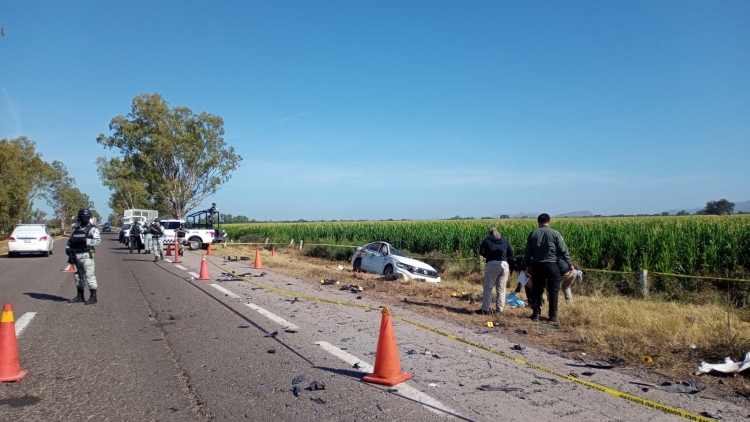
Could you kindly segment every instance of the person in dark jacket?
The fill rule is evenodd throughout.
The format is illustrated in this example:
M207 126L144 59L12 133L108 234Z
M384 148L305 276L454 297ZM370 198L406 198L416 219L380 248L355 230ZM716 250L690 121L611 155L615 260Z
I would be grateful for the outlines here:
M526 276L533 276L532 289L532 296L529 300L532 310L532 314L530 318L534 321L539 321L541 312L542 296L546 287L549 301L549 322L557 322L558 299L561 275L557 260L561 259L568 263L571 269L574 270L568 250L561 234L550 227L551 218L548 214L544 213L538 216L538 228L529 234L525 250L524 261L527 265Z
M490 310L493 286L496 290L495 309L498 312L502 312L505 305L505 296L506 286L510 272L507 260L513 256L513 250L508 240L500 235L498 231L495 227L488 228L488 235L483 241L480 247L480 255L486 259L485 277L484 278L482 307L475 312L478 314L489 314Z

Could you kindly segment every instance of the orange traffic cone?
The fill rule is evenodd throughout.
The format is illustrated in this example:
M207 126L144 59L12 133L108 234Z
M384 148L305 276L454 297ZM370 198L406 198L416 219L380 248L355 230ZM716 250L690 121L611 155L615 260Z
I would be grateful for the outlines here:
M14 318L11 304L5 304L0 319L0 382L13 382L22 380L28 372L28 370L21 370L20 367L18 351L15 330Z
M75 272L73 264L71 264L69 263L67 268L62 270L64 271L62 272L66 272L70 273Z
M206 255L213 255L212 250L211 243L209 243L207 249Z
M382 317L374 368L374 372L363 377L363 381L389 386L393 386L407 380L412 378L411 374L402 372L396 343L395 334L392 326L391 315L388 308L384 307L382 311Z
M270 256L275 257L276 257L276 254L275 249L276 248L272 247L272 255Z
M179 262L180 251L179 246L180 245L177 234L175 231L174 245L175 243L175 258L174 262L176 263L180 263Z
M261 258L260 253L258 248L256 248L255 260L253 268L255 269L259 269L263 268Z
M206 259L204 254L202 258L200 272L198 280L210 280L210 277L208 269L208 265Z
M172 256L172 244L167 244L167 248L166 251L165 256Z

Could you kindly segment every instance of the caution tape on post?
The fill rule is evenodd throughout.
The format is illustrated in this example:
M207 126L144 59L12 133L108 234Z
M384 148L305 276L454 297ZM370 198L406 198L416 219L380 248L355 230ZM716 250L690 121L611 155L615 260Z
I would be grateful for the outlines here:
M444 337L476 348L513 361L520 364L575 383L580 384L616 397L673 415L682 417L692 421L709 422L715 421L713 419L669 406L595 383L564 374L524 360L508 354L454 335L399 316L394 315L392 317L414 326ZM240 276L234 276L247 282L277 293L318 302L370 310L377 310L367 305L362 305L323 298L278 288ZM224 272L229 270L213 262L208 261L212 265Z

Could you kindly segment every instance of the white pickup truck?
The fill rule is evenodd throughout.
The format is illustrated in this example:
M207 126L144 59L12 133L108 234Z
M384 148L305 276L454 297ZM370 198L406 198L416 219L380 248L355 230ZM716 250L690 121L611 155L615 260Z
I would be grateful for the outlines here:
M209 243L214 243L215 235L215 230L211 229L199 228L197 229L186 229L186 233L185 237L179 240L185 245L187 245L190 250L197 250L207 246ZM185 223L185 220L173 219L162 219L161 224L165 230L165 234L163 240L164 247L169 244L175 245L175 234L180 225Z

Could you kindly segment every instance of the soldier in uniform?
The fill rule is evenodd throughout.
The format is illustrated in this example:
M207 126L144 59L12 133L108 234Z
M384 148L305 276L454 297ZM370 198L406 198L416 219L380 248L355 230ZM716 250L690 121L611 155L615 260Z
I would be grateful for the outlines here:
M164 227L160 223L160 219L157 217L149 227L149 230L152 236L152 240L151 249L155 256L154 262L160 261L158 260L163 258L163 249L162 239L164 235Z
M179 256L183 256L184 254L184 250L183 243L184 243L187 232L184 223L181 223L179 227L176 231L177 235L178 250Z
M77 296L68 303L73 303L84 302L88 305L92 305L97 303L97 281L95 275L94 248L101 243L100 233L96 226L90 223L92 216L90 209L83 209L78 212L78 222L67 242L66 251L68 255L74 254L77 268L77 270L74 274L77 290ZM84 280L89 286L90 296L88 301L83 300L85 291ZM82 280L79 273L85 275Z
M149 254L151 250L152 236L150 229L149 231L150 225L148 221L144 221L143 226L142 226L144 234L145 252L147 254Z
M130 239L129 244L129 250L132 255L133 249L137 249L139 254L140 254L143 247L142 238L142 229L140 225L140 222L136 221L134 225L131 228L129 235Z

